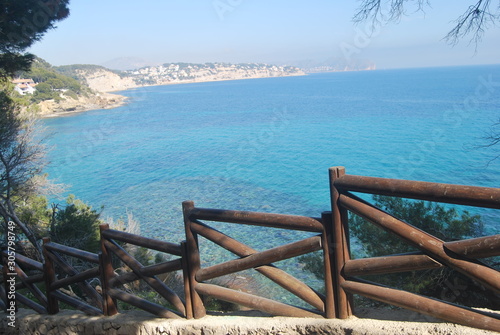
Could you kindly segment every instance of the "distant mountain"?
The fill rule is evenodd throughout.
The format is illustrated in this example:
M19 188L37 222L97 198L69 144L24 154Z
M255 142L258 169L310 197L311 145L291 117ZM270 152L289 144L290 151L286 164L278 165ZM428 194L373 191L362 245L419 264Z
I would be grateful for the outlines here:
M151 62L141 58L131 57L122 57L113 59L101 64L103 66L109 69L116 70L124 71L129 70L133 70L149 66L155 66L160 64Z

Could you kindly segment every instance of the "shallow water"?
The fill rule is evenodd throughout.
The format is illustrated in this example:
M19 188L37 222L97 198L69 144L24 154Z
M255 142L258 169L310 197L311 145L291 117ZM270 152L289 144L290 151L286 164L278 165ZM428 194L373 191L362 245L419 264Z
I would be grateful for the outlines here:
M130 98L130 104L111 110L97 110L60 118L43 120L53 135L49 143L55 148L50 154L51 165L47 171L53 179L72 186L68 191L96 207L104 206L103 217L124 218L131 212L140 225L140 234L179 243L184 237L181 202L192 199L198 207L236 209L316 216L329 209L328 167L343 165L350 174L494 187L500 184L500 159L489 162L498 154L498 147L477 150L500 114L500 66L459 67L317 74L300 77L274 78L150 87L121 92ZM291 242L307 234L259 227L219 224L217 228L259 250ZM488 234L500 233L497 210L468 208L471 212L481 214ZM202 245L203 261L208 264L230 257L207 242ZM286 261L284 266L300 277L306 277L297 261Z

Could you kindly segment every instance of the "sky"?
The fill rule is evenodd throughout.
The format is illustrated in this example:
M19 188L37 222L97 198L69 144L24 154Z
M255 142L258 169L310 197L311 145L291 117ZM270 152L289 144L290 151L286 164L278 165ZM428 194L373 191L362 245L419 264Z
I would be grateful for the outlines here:
M372 26L370 21L355 25L352 20L360 1L304 0L147 0L142 1L116 0L70 0L70 16L57 24L57 28L48 32L41 41L36 43L29 51L55 65L82 64L110 65L122 58L144 61L149 64L176 62L204 63L209 62L262 62L276 64L292 64L303 61L323 62L327 60L366 60L374 63L378 69L485 64L500 64L500 25L488 29L477 49L466 40L453 47L442 39L453 26L453 21L461 15L474 0L431 0L432 7L425 8L425 12L417 12L410 2L406 15L397 23Z

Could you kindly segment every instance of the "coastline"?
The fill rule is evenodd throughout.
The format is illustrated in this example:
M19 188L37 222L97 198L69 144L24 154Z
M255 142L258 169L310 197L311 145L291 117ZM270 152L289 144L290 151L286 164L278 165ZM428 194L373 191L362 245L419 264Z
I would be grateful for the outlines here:
M309 73L300 73L298 74L292 74L281 76L263 76L249 77L223 78L204 80L205 79L198 80L194 79L190 80L186 80L171 82L163 82L158 84L140 85L128 89L132 89L146 87L166 86L175 85L189 84L200 83L218 82L233 81L248 80L259 79L265 79L293 77L302 76L307 76ZM113 90L111 91L105 91L108 92L119 92L124 90Z
M124 91L124 89L118 89L114 90L107 90L96 95L97 99L93 100L91 99L87 100L85 99L78 101L72 99L68 100L64 103L58 105L54 102L51 106L41 106L42 111L40 113L40 118L50 118L63 117L99 109L114 109L128 104L129 98L125 96L115 93L118 92ZM129 87L125 90L147 87L165 86L211 82L233 81L257 79L280 78L302 76L307 76L307 73L302 73L296 74L282 76L252 77L242 78L227 78L207 80L185 80L181 81L146 85L140 85ZM39 104L52 104L49 102L43 102ZM67 103L67 106L63 106Z

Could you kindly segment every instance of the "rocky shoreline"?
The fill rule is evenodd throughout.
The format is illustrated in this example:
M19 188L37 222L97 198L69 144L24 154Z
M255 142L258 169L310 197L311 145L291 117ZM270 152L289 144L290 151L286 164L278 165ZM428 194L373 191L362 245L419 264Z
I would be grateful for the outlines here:
M129 101L127 97L121 95L108 93L99 93L90 97L80 97L77 99L67 98L57 102L53 100L49 100L43 101L38 104L40 118L48 118L65 116L97 109L113 109L125 105Z

